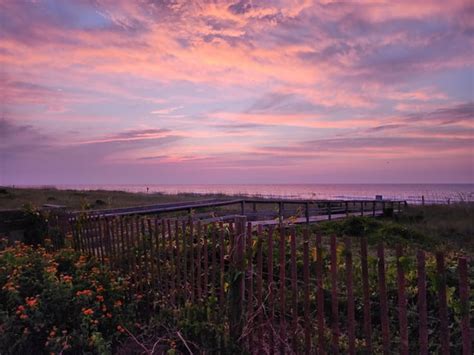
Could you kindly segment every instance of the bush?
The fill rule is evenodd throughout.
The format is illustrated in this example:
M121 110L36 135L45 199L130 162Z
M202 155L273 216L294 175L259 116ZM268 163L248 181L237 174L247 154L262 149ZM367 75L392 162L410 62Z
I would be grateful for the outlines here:
M93 259L82 256L70 249L65 249L53 254L42 248L35 248L18 243L0 252L0 348L2 352L11 354L28 353L110 353L124 335L124 327L128 327L131 319L133 303L126 304L127 280L120 278L101 266Z

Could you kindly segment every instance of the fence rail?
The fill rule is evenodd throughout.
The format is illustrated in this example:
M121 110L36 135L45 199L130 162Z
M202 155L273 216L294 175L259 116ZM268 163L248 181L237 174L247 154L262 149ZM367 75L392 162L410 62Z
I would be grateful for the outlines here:
M125 216L119 217L79 216L72 221L75 248L100 259L111 267L129 274L134 292L153 294L162 303L174 308L187 303L199 304L215 298L219 306L219 316L228 320L230 328L229 336L253 353L283 353L346 352L390 353L398 350L401 354L438 352L446 355L450 351L472 354L470 315L473 311L470 290L473 286L472 267L465 256L446 257L443 253L432 254L419 250L416 254L398 245L394 250L381 243L373 246L364 238L313 235L309 226L277 225L264 226L247 222L246 217L239 217L234 222L205 224L200 221L171 219L160 219L155 216Z

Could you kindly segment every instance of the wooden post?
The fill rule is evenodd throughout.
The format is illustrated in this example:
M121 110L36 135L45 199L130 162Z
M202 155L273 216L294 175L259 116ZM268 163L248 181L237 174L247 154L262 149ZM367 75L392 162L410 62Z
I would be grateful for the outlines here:
M241 209L241 215L244 216L245 214L245 201L241 201L240 203Z
M264 317L263 302L263 250L262 246L263 242L263 229L260 223L257 228L257 291L257 300L258 322L257 332L258 344L258 348L260 352L263 352L263 321Z
M447 300L446 289L446 280L444 262L444 256L443 252L439 252L436 254L437 276L439 281L438 288L439 308L440 326L441 354L445 355L450 353L450 336L448 318Z
M461 330L463 346L463 355L468 355L472 354L472 341L470 331L470 319L469 290L469 284L467 258L461 257L458 262L459 274L459 289L461 305Z
M296 353L297 351L297 339L298 317L298 307L297 276L296 245L296 232L294 227L292 227L290 232L291 238L290 249L291 247L291 279L292 301L292 315L291 334L293 351Z
M246 234L246 230L245 226L246 222L246 217L237 217L235 222L236 226L236 232L233 251L232 252L232 267L235 274L229 288L230 295L229 300L230 300L229 309L230 334L234 341L238 341L242 335L244 314L243 304L244 290L244 250Z
M407 298L405 292L405 274L401 263L401 259L403 255L403 251L401 245L397 245L396 249L397 265L397 272L398 294L399 328L400 340L400 344L399 353L402 355L408 355L409 351L408 334L407 304Z
M345 203L345 211L346 217L349 217L349 212L348 203L347 201L343 202Z
M372 212L374 218L376 215L376 201L373 201L373 214Z
M331 220L332 219L331 212L331 202L327 202L327 208L328 220Z
M257 206L255 202L253 202L252 205L253 212L256 213L257 211Z
M279 291L280 313L279 327L280 347L280 353L285 355L286 351L286 323L285 319L286 309L286 269L286 238L284 226L280 225L280 232L279 255L279 269L280 273L279 278Z
M325 346L324 337L325 324L324 323L324 301L323 278L323 269L322 250L321 235L318 233L316 237L316 252L317 256L316 265L316 272L317 294L317 313L318 335L318 353L324 353Z
M419 351L420 355L428 355L428 331L427 308L427 299L426 282L425 259L425 255L424 251L420 250L417 253L417 258L418 280L417 284L418 290L418 304L419 334Z
M267 267L268 273L268 286L269 290L268 301L269 313L268 326L267 328L269 332L269 349L270 353L274 353L274 344L275 346L274 337L273 327L274 317L274 298L275 288L273 268L273 233L274 231L273 226L270 226L268 233L268 263Z
M372 353L372 331L371 316L370 293L369 277L368 268L368 260L367 241L366 237L362 237L361 242L361 260L363 292L364 326L363 326L366 343L366 349L368 354Z
M349 354L355 354L355 306L353 290L353 281L352 258L352 249L351 238L347 237L345 241L346 266L347 288L347 311L348 327L349 349Z
M281 202L279 202L279 224L282 224L283 220L283 203Z
M305 205L305 211L306 223L309 224L310 222L309 207L309 202L306 202Z
M378 246L378 271L379 277L378 282L380 298L380 312L382 333L383 347L383 354L391 354L390 342L389 329L388 306L387 291L386 286L385 271L384 248L383 244L381 241Z
M360 207L361 216L364 216L364 203L365 202L361 201L361 209Z
M225 230L224 232L223 222L219 222L219 238L220 250L219 254L220 258L220 271L219 275L220 279L219 296L219 303L222 310L224 308L225 292L225 277L224 273L225 269L225 260L224 258L226 253L225 248L224 240L224 236Z
M309 228L307 227L304 231L303 257L303 271L304 293L304 316L305 350L305 354L311 354L311 332L310 311L310 296L309 273Z
M425 203L425 198L423 194L422 196L422 204L424 207Z
M338 305L338 284L337 271L338 267L337 262L337 243L336 236L332 234L331 239L331 247L330 245L331 253L331 297L332 319L332 353L337 354L339 350L339 337L340 333L339 328Z

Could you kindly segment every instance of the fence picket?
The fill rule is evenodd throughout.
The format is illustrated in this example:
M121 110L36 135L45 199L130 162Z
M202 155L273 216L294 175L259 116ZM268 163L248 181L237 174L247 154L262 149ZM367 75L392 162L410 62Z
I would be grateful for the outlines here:
M372 353L372 332L371 315L370 292L369 278L368 267L368 262L367 241L366 237L362 237L360 245L361 245L361 259L362 277L363 299L364 316L363 321L364 324L363 327L365 338L366 351L369 353Z
M337 255L337 243L336 236L332 234L330 247L331 253L331 300L332 322L332 353L337 354L339 351L339 338L340 332L339 327L338 302L339 304L338 295L338 279L337 272L338 274Z
M323 275L322 245L321 235L318 233L316 236L316 267L317 305L317 314L318 336L318 353L324 353L325 345L324 336L325 338L324 305Z
M378 285L380 301L380 313L382 333L383 351L384 354L389 354L391 350L390 347L389 324L388 311L388 307L387 292L385 274L385 267L384 246L381 241L378 245L377 255L378 253Z
M425 255L424 251L420 250L417 253L417 264L418 280L417 284L418 290L418 304L419 334L419 351L420 355L428 355L428 330L427 307L426 280L425 259Z
M398 296L399 320L400 346L399 353L403 355L408 355L409 351L408 334L407 305L407 300L405 292L405 275L402 262L403 252L402 247L399 243L396 247L397 269Z
M461 305L461 330L463 346L463 354L468 355L472 354L472 341L470 331L470 319L469 290L468 265L466 257L460 257L458 261L459 273L459 289Z
M446 288L446 279L444 261L444 255L441 251L436 254L436 263L437 269L438 287L439 309L440 326L441 354L450 354L450 334L448 324L448 316Z
M345 242L346 269L347 305L348 334L349 346L349 354L355 354L355 306L353 288L353 283L352 246L352 242L350 237L346 237Z

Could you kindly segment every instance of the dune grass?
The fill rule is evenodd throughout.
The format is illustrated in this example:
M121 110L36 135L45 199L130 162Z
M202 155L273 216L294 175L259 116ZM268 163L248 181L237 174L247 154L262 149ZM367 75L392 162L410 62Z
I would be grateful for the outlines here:
M221 194L213 194L205 195L201 194L183 193L174 195L161 193L136 193L121 191L95 190L62 190L51 187L45 188L20 188L0 187L0 210L15 209L23 208L26 205L32 205L36 207L40 207L45 204L63 205L72 210L115 208L122 207L129 207L160 203L190 201L213 198L222 198L229 197Z

